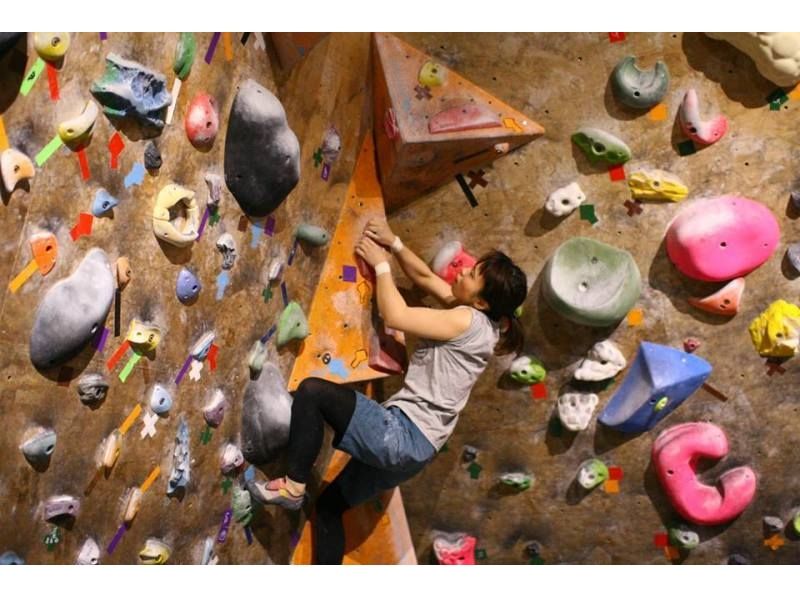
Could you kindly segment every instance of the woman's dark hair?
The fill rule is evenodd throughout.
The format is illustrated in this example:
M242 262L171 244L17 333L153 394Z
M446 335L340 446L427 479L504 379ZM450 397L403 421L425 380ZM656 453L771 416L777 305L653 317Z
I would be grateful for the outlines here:
M495 351L496 354L518 353L522 350L524 343L524 332L520 323L514 315L515 310L523 303L527 295L527 278L524 272L505 254L495 249L481 256L476 265L484 280L484 286L479 296L488 303L489 307L484 313L492 320L501 324L501 327L505 325L504 318L508 322L506 330L501 333L501 339Z

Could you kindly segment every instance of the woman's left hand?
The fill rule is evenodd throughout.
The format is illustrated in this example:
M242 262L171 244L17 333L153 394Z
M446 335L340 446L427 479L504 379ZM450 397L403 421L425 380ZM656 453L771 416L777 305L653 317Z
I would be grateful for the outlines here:
M380 262L388 261L390 254L374 241L366 236L362 236L355 248L355 253L365 261L373 268Z

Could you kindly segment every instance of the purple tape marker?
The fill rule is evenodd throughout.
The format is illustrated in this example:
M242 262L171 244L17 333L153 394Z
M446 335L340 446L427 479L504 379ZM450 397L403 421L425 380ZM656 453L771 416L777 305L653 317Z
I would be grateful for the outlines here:
M252 545L253 539L252 533L249 526L245 526L244 529L248 545Z
M265 224L264 229L264 233L268 236L273 236L276 222L273 216L269 216Z
M294 547L299 543L300 537L299 533L296 531L292 531L290 535L290 542L292 547Z
M175 380L175 385L179 385L182 379L185 375L189 368L192 360L192 356L189 356L183 365L177 376Z
M117 545L127 529L123 523L118 529L115 535L112 539L107 548L107 552L109 555L113 553Z
M101 41L103 41L107 40L108 36L109 35L105 32L100 32L99 35Z
M275 332L277 328L277 325L273 325L261 339L261 344L266 344Z
M210 64L213 58L217 44L219 40L221 33L217 32L213 34L213 35L208 49L205 56L205 63Z
M284 301L284 306L288 306L288 293L286 287L286 283L282 282L280 286L282 295L283 303Z
M321 174L322 181L323 180L327 182L328 180L331 168L329 164L324 162Z
M106 342L108 336L110 332L108 328L103 327L103 329L98 331L92 343L97 352L103 352Z
M295 238L294 241L292 248L288 257L287 263L290 267L291 266L294 259L299 242L297 238Z
M348 282L356 282L357 278L357 271L356 267L348 265L343 265L342 277L343 281Z
M220 544L224 543L227 537L229 527L232 517L232 509L227 509L224 514L218 535L217 540Z
M206 206L204 213L202 217L200 225L199 224L197 239L199 239L203 232L208 220L210 212L208 206Z

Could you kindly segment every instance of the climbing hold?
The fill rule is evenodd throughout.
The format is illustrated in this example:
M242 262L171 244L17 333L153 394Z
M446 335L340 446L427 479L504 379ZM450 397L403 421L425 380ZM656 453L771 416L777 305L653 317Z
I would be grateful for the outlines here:
M462 455L462 462L472 462L476 460L478 455L479 451L476 447L469 445L464 445Z
M141 563L147 565L161 565L167 562L171 554L171 549L167 544L160 540L155 538L147 538L144 548L140 551L138 555Z
M792 520L793 530L796 534L800 534L800 511L799 511L797 512L796 512Z
M709 145L714 143L723 137L728 129L728 121L726 117L720 114L708 121L701 120L697 92L693 89L688 89L680 106L678 114L678 119L683 132L692 140L700 144Z
M558 411L559 417L563 425L568 429L572 431L578 431L585 430L588 426L595 408L597 406L599 399L597 395L592 393L566 393L558 397Z
M251 522L253 518L251 496L249 492L236 483L232 487L232 498L231 503L234 519L243 526L248 526Z
M283 270L284 266L284 260L283 256L275 256L270 262L268 268L267 274L268 282L271 283L277 280L280 276Z
M693 337L688 337L690 338L685 339L683 344L685 352L691 353L693 352L702 345L700 340Z
M178 428L175 439L175 445L173 451L173 458L172 469L168 480L167 495L173 496L181 488L185 489L190 480L189 430L185 420L182 415L179 421Z
M241 433L242 452L249 463L259 464L273 461L281 450L288 444L291 413L292 397L286 389L286 384L278 368L272 362L266 362L257 380L251 380L246 387L243 401Z
M566 186L558 189L549 194L545 203L545 209L551 214L557 217L565 216L571 213L581 205L585 201L586 196L576 181Z
M18 555L12 551L6 551L0 555L0 566L11 565L25 565L25 561Z
M760 355L766 357L791 357L797 354L800 343L800 307L780 299L774 302L763 312L752 321L748 328L753 345Z
M428 59L422 66L418 75L418 80L421 85L431 88L437 87L444 84L446 77L447 69L442 65Z
M35 52L44 60L50 62L56 62L63 58L70 45L70 34L65 32L51 33L34 33L34 37L33 41Z
M308 322L300 305L296 302L292 300L284 309L279 319L278 326L276 343L279 348L292 340L304 340L309 334Z
M696 200L684 205L668 226L666 234L666 247L669 258L682 273L691 278L707 281L727 281L747 274L768 260L778 244L780 232L778 223L770 210L758 202L734 195L728 195L711 199Z
M58 243L56 237L52 233L46 232L39 232L31 236L29 240L34 260L41 275L45 276L54 268L57 257L58 251Z
M790 201L795 210L800 210L800 191L790 191Z
M205 360L216 337L216 333L212 330L204 333L199 340L195 342L190 351L190 356L199 361L203 361Z
M445 109L433 115L428 121L428 129L431 134L459 132L479 129L501 127L502 123L497 113L489 107L468 102L464 102L458 105Z
M574 379L585 381L599 381L608 379L613 377L627 366L627 361L618 348L611 340L606 340L601 342L596 343L589 352L587 356L580 364L574 375Z
M593 489L609 479L609 473L608 468L605 463L595 458L583 462L580 466L577 475L577 480L580 486L587 490Z
M624 104L632 108L641 109L649 108L659 103L666 94L669 83L669 71L665 63L659 60L652 69L641 71L636 65L636 59L632 56L626 56L617 64L612 73L611 78L612 88L617 99Z
M165 387L160 384L155 384L151 392L149 404L152 411L159 415L167 414L171 409L173 402L171 394Z
M761 32L757 33L739 32L710 32L705 34L714 39L726 41L748 56L754 61L759 72L765 77L781 87L792 87L800 80L800 34L793 32Z
M95 565L99 564L100 556L100 548L94 539L90 537L87 537L82 546L78 554L75 565Z
M25 439L19 447L28 462L34 465L44 464L48 462L55 448L57 440L57 434L53 429L38 427L28 429L25 433Z
M96 218L112 212L113 208L117 206L119 202L119 200L112 196L104 188L99 188L96 193L91 208L91 212Z
M701 358L667 346L643 341L640 345L635 359L622 384L606 405L598 420L605 425L625 433L637 433L649 430L676 408L701 386L708 377L712 368L710 364ZM666 397L666 402L658 405Z
M120 290L124 289L130 281L132 276L132 271L130 267L129 258L122 256L116 260L115 267L117 283Z
M224 165L225 179L228 188L245 213L253 217L265 216L276 209L297 184L300 174L299 143L293 131L289 128L283 106L275 96L252 79L247 79L240 87L234 99L229 117L225 143Z
M37 369L51 368L62 364L80 352L86 344L90 342L104 323L111 306L115 287L113 274L105 252L97 247L89 251L75 271L68 277L59 281L48 290L37 309L30 339L30 359Z
M696 469L698 461L702 458L718 460L728 454L728 442L724 431L707 421L681 424L668 428L657 437L653 445L652 458L658 477L673 507L684 518L699 525L718 525L728 522L741 514L754 497L756 486L756 475L749 467L743 466L730 469L720 476L715 486L706 485L698 479Z
M295 235L298 239L305 241L316 246L324 246L330 241L330 235L326 230L318 226L307 224L301 224L296 228Z
M326 131L323 137L323 141L320 148L323 158L324 164L332 165L338 158L341 151L341 138L336 128L331 126Z
M544 297L552 308L562 316L579 324L598 327L615 325L630 311L640 294L640 275L637 265L629 253L592 239L575 237L561 244L550 259L544 271L542 290Z
M128 488L125 501L126 505L124 510L123 521L126 525L130 525L135 518L140 509L143 495L142 490L138 487Z
M534 356L524 355L513 360L509 368L509 374L512 380L521 384L532 385L542 381L546 378L546 371L542 362Z
M684 525L670 527L668 535L671 545L687 551L696 548L700 542L699 534L695 531L690 529Z
M690 297L688 300L689 304L701 310L725 316L732 316L738 313L740 301L745 288L745 278L736 278L708 297L702 298Z
M590 128L584 127L575 132L570 139L580 148L592 163L602 160L611 165L617 165L627 162L631 157L631 150L623 141L611 134L595 128Z
M727 563L729 565L749 565L751 561L742 555L734 553L729 556Z
M179 247L184 247L189 245L197 239L199 222L199 211L194 192L175 184L168 184L162 188L156 199L152 219L154 234L163 241Z
M118 429L114 429L103 442L98 455L99 459L98 469L104 468L107 474L112 469L118 458L121 450L122 440L122 434Z
M641 200L663 200L677 202L686 198L689 192L688 188L677 176L662 170L653 169L634 172L628 176L628 185L633 198Z
M433 540L433 548L436 558L440 565L475 565L475 547L477 543L477 538L462 533L450 534L438 533Z
M79 378L77 388L78 393L81 403L90 405L98 403L105 400L109 388L109 384L104 375L100 373L85 374Z
M768 536L779 533L783 532L785 525L783 521L780 517L772 516L766 516L762 518L762 524L765 535Z
M180 33L177 45L175 50L172 67L175 74L180 80L185 80L190 74L195 56L196 50L196 41L193 33Z
M136 120L141 126L154 129L160 133L164 126L165 111L173 100L170 93L166 91L166 80L164 76L134 61L124 59L113 53L109 53L106 58L106 67L103 76L92 84L90 91L103 107L104 112L108 117L123 119L131 118Z
M225 270L231 269L233 266L237 255L235 241L230 233L223 233L218 239L216 243L216 247L223 257L223 261L222 268Z
M179 301L184 304L191 303L199 294L202 289L202 285L197 277L192 271L183 266L179 272L176 283L176 295Z
M514 472L512 473L503 474L500 478L500 482L507 486L519 491L526 490L530 488L533 482L533 476L520 472Z
M203 551L200 564L203 565L212 565L216 564L217 558L214 551L214 538L207 537L204 542Z
M218 209L221 198L223 179L220 175L211 173L206 173L204 179L207 185L209 194L207 202L207 206L213 208Z
M256 340L253 345L248 355L248 366L250 370L251 378L252 379L256 378L262 370L267 357L266 345L259 340Z
M73 518L77 517L80 510L80 499L69 495L57 495L49 498L45 501L43 511L43 520L50 522L66 517Z
M58 134L64 144L74 151L87 146L90 142L93 130L99 111L96 103L89 99L85 105L83 111L78 116L60 123L58 127Z
M224 446L224 447L221 453L220 460L220 468L223 474L229 474L238 468L243 464L244 460L242 452L236 445L229 443Z
M216 388L211 398L202 409L204 419L209 426L216 428L222 423L224 416L227 403L226 403L224 393L219 389Z
M144 162L145 168L149 171L158 170L162 164L162 156L157 146L153 140L150 140L146 146L144 154Z
M156 348L160 341L162 332L158 326L142 322L135 318L130 321L130 323L126 338L131 343L140 347L146 351L150 351Z
M33 178L35 174L35 169L32 161L23 153L13 148L9 148L0 153L0 172L5 190L9 194L13 192L19 182Z
M464 269L473 267L478 261L464 249L459 241L451 241L443 246L438 252L431 263L431 267L434 273L451 285L454 283L459 273Z
M532 541L527 543L525 547L525 553L528 557L532 559L541 556L542 548L541 544L536 541Z
M188 139L193 146L200 149L210 148L216 138L219 126L219 117L215 99L207 93L199 92L192 100L187 108L184 125Z
M800 243L795 242L789 245L787 249L786 255L788 260L796 272L800 273Z

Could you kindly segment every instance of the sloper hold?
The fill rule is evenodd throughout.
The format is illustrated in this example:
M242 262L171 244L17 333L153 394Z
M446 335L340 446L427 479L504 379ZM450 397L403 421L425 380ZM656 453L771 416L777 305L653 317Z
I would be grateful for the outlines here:
M0 153L0 175L7 193L12 193L20 181L27 180L33 178L35 174L35 169L33 163L27 155L13 148L9 148Z
M733 280L717 291L708 297L702 298L691 297L687 300L691 305L701 310L720 315L728 316L732 316L738 313L740 301L745 288L745 278L738 278Z
M637 171L628 176L628 185L633 199L652 200L663 200L677 202L687 197L689 191L687 186L676 176L668 172L656 169Z
M781 87L789 87L795 85L800 79L800 33L794 32L709 32L705 34L714 39L726 41L751 58L762 75Z
M328 243L330 239L329 233L321 227L309 224L301 224L296 229L295 234L297 238L316 246L322 246Z
M620 165L631 159L631 151L625 142L610 133L592 127L583 127L574 133L570 139L580 148L592 163L604 161L611 165Z
M224 168L226 185L244 212L253 217L265 216L276 209L297 184L300 175L299 142L288 124L283 106L273 94L252 79L248 79L240 86L232 104L225 141Z
M728 129L728 120L724 115L720 114L706 121L701 119L697 92L693 89L688 89L679 108L678 119L684 134L694 141L704 145L713 144L724 136Z
M27 439L20 445L20 449L28 462L32 464L46 463L50 458L55 449L57 440L57 435L54 430L47 428L37 427L26 432Z
M296 302L292 301L284 309L279 319L276 342L279 348L286 344L292 340L301 340L307 337L309 333L308 322L301 306Z
M642 341L634 362L628 371L622 384L609 401L598 419L602 424L625 433L638 433L651 429L697 390L710 375L712 367L708 362L697 356L663 345Z
M800 344L800 307L780 299L770 304L768 308L753 320L748 328L753 346L760 355L766 357L791 357L797 354Z
M720 525L732 520L744 511L755 495L757 481L755 473L750 467L742 466L729 469L721 474L713 486L699 481L696 466L701 459L719 460L728 454L729 449L727 437L722 429L708 422L693 422L673 426L663 431L654 441L651 456L658 478L671 504L680 515L687 520L700 525Z
M374 134L382 188L388 212L394 210L448 182L452 182L455 175L483 166L543 134L544 130L539 124L422 52L390 34L376 33L373 37L374 92L373 110ZM419 99L418 94L426 94L429 98Z
M576 237L561 244L548 262L543 275L542 292L549 305L562 316L577 323L589 326L601 327L617 324L633 306L640 294L641 280L638 268L630 253L588 238Z
M34 48L39 56L44 60L50 62L55 62L62 58L66 53L70 46L70 34L66 32L44 32L40 33L34 33Z
M113 208L117 206L119 202L119 200L111 195L107 190L101 188L96 191L92 204L91 209L92 214L96 217L100 217L104 215L112 212Z
M184 304L189 303L197 297L202 289L202 285L196 275L184 266L180 271L176 283L176 295L180 302Z
M197 240L200 216L198 205L193 191L173 183L165 185L159 192L154 206L152 220L154 234L163 241L179 247L185 247Z
M89 99L85 105L83 110L80 115L59 124L58 129L59 136L64 144L74 151L88 145L92 135L94 125L96 121L99 111L96 103Z
M669 83L669 72L665 63L659 60L652 69L642 70L637 67L635 56L626 56L617 64L612 73L611 78L612 88L617 99L627 106L638 109L643 109L651 107L659 103L666 93Z
M287 390L286 384L278 368L272 362L266 362L258 379L250 381L246 387L243 400L241 434L242 452L249 463L259 464L271 462L288 443L291 418L292 397Z
M58 282L47 291L37 309L30 339L30 359L37 369L51 368L62 364L79 353L88 344L103 325L110 309L115 289L114 275L105 252L97 247L89 251L75 271L68 277Z

